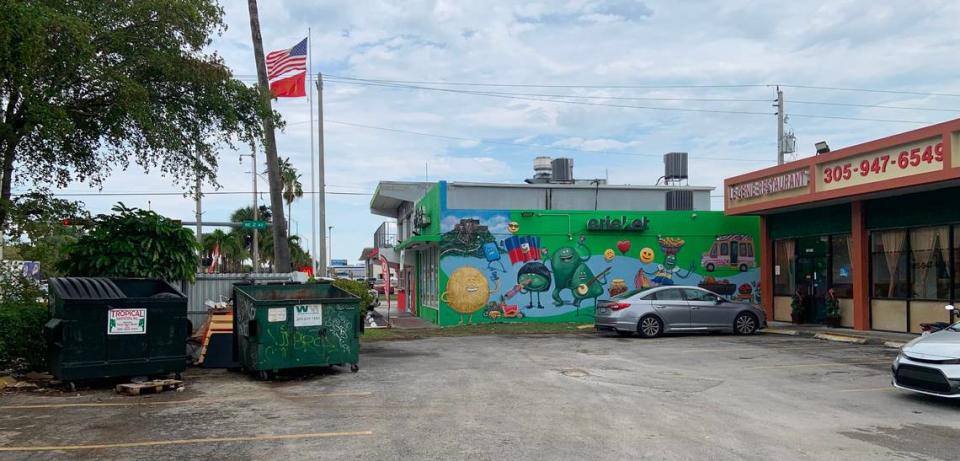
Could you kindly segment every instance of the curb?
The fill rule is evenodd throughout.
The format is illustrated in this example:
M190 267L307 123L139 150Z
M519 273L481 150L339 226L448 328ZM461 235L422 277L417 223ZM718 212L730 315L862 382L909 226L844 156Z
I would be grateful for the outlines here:
M869 338L863 337L842 335L829 333L818 333L813 336L816 339L845 343L858 344L866 344Z
M765 332L763 333L772 334L784 335L795 336L799 336L800 332L796 330L792 330L775 328L767 328L761 331Z
M867 335L862 336L828 332L804 330L785 329L773 327L762 330L761 333L806 337L830 341L852 344L864 344L884 346L890 348L901 348L907 341L901 341L893 340Z

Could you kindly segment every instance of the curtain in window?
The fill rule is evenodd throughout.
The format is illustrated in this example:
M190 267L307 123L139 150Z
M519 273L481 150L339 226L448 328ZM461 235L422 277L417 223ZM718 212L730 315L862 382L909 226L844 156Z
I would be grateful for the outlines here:
M796 240L791 239L787 239L782 241L782 246L784 253L784 259L782 260L786 262L786 272L789 280L794 280L794 275L793 273L794 269L793 265L795 254Z
M895 294L898 268L898 263L906 241L906 230L892 230L882 232L881 231L880 236L883 247L885 262L890 276L890 280L888 290L888 297L894 297Z
M913 278L913 297L923 299L946 299L949 295L948 287L939 285L937 264L947 259L944 250L949 238L948 227L942 227L930 227L911 229L910 234L910 244L912 256Z

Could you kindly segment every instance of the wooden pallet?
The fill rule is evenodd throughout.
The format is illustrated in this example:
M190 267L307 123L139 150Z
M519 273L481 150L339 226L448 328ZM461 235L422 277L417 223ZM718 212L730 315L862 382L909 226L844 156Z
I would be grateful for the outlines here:
M145 394L158 393L169 390L175 390L183 386L183 381L174 379L159 379L140 383L132 383L118 384L115 389L116 393L134 396Z

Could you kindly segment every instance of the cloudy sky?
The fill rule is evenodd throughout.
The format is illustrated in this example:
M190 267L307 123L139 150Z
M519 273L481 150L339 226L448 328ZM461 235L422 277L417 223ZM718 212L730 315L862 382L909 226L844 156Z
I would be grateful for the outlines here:
M329 225L333 225L333 257L355 261L382 219L367 213L370 196L332 193L370 194L379 180L447 180L517 182L530 175L533 156L573 156L577 178L609 177L610 183L653 184L662 173L663 152L689 151L691 184L720 187L723 178L776 163L775 84L782 84L799 157L810 155L815 141L827 140L834 149L957 117L960 112L960 61L955 58L960 36L960 3L953 1L914 2L833 0L821 2L569 0L536 2L504 1L355 1L275 0L259 2L265 49L292 47L312 29L313 69L328 75L324 93ZM242 80L253 83L255 74L246 1L224 0L228 30L211 45ZM303 172L305 189L310 190L310 115L306 98L275 103L289 125L278 135L280 152ZM133 170L116 174L102 188L103 193L178 192L162 178ZM249 159L239 164L239 152L223 150L219 180L223 191L250 191ZM174 218L193 219L193 201L176 196L120 196L127 205L148 206ZM249 202L248 196L220 195L204 200L204 220L226 220L230 211ZM310 245L310 200L307 196L293 206L293 225ZM81 197L92 211L104 211L119 197ZM375 85L345 78L425 83ZM97 192L77 183L65 192ZM518 86L449 85L438 82L476 83ZM808 87L874 89L883 92L836 90ZM723 209L718 188L712 207Z

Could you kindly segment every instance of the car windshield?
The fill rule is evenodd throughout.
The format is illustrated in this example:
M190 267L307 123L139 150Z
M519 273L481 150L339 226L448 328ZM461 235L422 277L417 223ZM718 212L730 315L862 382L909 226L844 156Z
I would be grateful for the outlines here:
M946 328L946 330L952 331L955 332L960 332L960 322L958 322Z

